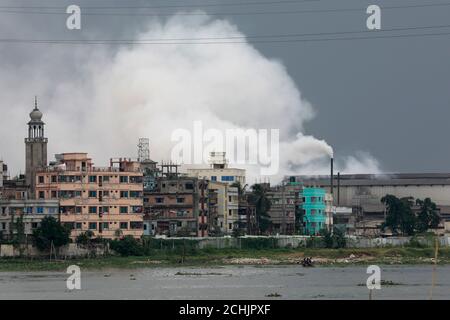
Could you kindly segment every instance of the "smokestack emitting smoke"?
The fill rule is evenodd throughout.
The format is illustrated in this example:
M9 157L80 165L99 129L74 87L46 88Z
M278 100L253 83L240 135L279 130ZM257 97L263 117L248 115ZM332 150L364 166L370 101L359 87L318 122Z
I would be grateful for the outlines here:
M333 169L334 163L334 159L332 155L330 162L331 166L330 181L330 192L333 196L334 182L334 167Z

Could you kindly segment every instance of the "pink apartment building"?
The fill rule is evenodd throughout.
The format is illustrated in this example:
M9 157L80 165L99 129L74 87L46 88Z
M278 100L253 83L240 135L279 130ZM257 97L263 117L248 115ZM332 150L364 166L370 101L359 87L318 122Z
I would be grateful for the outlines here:
M75 239L77 235L90 230L98 237L113 239L128 235L139 238L143 235L143 175L141 171L139 162L128 159L111 159L109 167L95 167L86 153L65 153L56 156L56 161L49 166L36 172L36 199L59 199L60 222L72 228L71 238Z

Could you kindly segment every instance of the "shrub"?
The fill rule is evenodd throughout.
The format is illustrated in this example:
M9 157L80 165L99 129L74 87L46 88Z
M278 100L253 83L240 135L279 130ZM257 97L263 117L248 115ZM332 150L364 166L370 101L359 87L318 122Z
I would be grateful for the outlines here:
M110 243L110 248L122 256L142 256L144 253L144 249L142 245L135 238L131 236L126 236L122 239L118 240L112 240Z
M49 250L52 243L57 248L66 244L69 243L69 238L70 230L65 227L58 222L54 217L49 216L42 219L40 227L33 231L34 241L37 248L42 251Z

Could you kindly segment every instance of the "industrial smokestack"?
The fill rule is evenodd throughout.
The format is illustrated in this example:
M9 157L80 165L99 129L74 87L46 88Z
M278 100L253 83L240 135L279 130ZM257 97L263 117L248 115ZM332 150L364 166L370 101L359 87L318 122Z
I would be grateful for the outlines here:
M334 169L333 167L334 163L334 159L335 158L331 157L331 165L330 182L330 192L333 196L334 182Z

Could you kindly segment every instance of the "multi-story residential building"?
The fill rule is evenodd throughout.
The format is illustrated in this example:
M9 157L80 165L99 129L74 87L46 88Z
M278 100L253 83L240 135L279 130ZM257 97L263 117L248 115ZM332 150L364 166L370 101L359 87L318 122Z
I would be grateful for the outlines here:
M244 186L245 184L245 177L246 173L244 169L232 168L228 167L228 162L225 156L225 152L210 152L210 168L191 168L187 169L187 175L201 179L205 179L214 182L222 182L230 184L237 182Z
M73 238L88 230L92 231L96 237L111 238L130 235L136 238L143 236L143 177L139 162L128 159L111 159L109 167L95 167L86 153L65 153L56 156L56 162L44 169L36 170L36 199L58 199L60 206L60 221L72 229L71 237Z
M186 177L182 177L177 174L172 175L167 175L157 178L156 188L150 192L146 192L144 198L145 218L145 234L154 235L162 234L170 236L208 236L208 181L201 179Z
M30 237L35 229L38 228L43 217L48 216L52 216L58 220L59 200L40 200L19 198L15 199L0 199L0 238L7 239L12 239L14 235L18 232L18 224L21 219L24 227L23 232L26 237Z
M276 186L268 189L266 193L267 197L270 201L271 205L270 209L268 213L272 224L271 231L272 233L289 234L293 234L295 231L295 219L296 197L296 193L289 189L284 185Z
M237 187L232 187L226 183L210 181L208 184L210 223L210 230L216 230L216 233L225 234L230 234L239 227L239 196Z
M301 205L304 212L303 220L304 224L304 233L311 235L318 235L322 229L332 230L333 218L332 195L322 188L303 188L301 195L302 199L302 203Z

